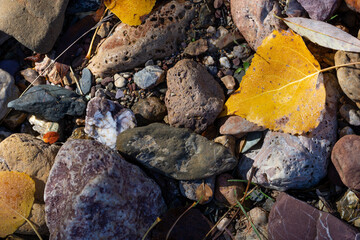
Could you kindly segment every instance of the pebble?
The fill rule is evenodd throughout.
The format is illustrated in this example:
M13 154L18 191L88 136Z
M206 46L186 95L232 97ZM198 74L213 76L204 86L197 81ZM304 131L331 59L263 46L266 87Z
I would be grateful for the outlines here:
M48 178L50 170L54 162L55 157L60 147L54 144L50 145L28 134L16 133L8 137L0 143L0 167L1 171L9 170L23 172L29 175L35 180L35 199L41 203L43 203L44 188Z
M10 111L8 115L2 120L2 124L6 127L12 130L14 130L23 123L26 119L28 115L28 114L19 111L13 110L11 111Z
M92 85L92 74L88 68L84 68L82 71L82 75L79 81L79 84L82 91L83 95L85 95L89 93ZM76 93L80 95L80 93L79 89L76 89Z
M360 190L360 164L359 160L360 152L360 136L356 135L347 135L338 140L333 149L331 156L331 160L340 176L341 179L344 184L351 189Z
M350 127L348 126L346 126L340 130L339 134L339 138L341 138L346 135L350 135L355 134L354 130Z
M240 138L244 136L249 132L261 131L264 130L264 127L257 126L257 125L239 116L231 116L222 119L222 122L219 130L220 134L225 135L232 135L238 137L236 138Z
M220 66L224 68L231 68L231 64L228 58L226 57L221 57L219 60Z
M238 58L242 60L247 59L249 57L250 57L252 51L250 47L247 43L245 43L240 45L234 46L232 53L234 56L234 57Z
M222 76L221 80L224 84L227 89L232 90L234 89L236 84L235 81L234 77L230 75L227 75L223 77Z
M145 68L138 72L134 74L134 81L136 85L142 89L149 89L159 84L164 81L165 73L159 66L153 65L149 65L151 66L146 66Z
M121 23L117 26L113 34L105 40L99 48L97 54L91 59L88 67L95 76L103 76L113 74L120 71L128 70L143 64L150 59L160 59L169 56L177 51L177 43L183 40L186 35L185 30L189 23L195 16L195 6L189 2L180 2L172 0L151 13L142 25L138 26L131 26Z
M311 19L322 21L329 19L337 9L342 1L340 0L297 0L301 5L307 12L309 15Z
M0 96L0 120L4 118L8 111L9 110L7 106L9 102L15 99L19 96L19 92L15 84L14 78L7 72L1 69L0 70L0 83L1 87Z
M229 149L231 153L235 156L235 151L236 145L235 147L236 141L235 137L234 137L230 135L223 135L225 136L220 136L216 137L213 141L216 143L222 144L225 147Z
M276 200L276 201L272 208L269 216L268 231L268 235L269 239L294 239L294 235L303 239L355 239L359 237L360 233L356 230L331 214L317 210L317 209L301 201L296 199L285 193L280 193Z
M112 77L114 78L114 83L115 87L120 88L122 88L126 86L128 82L124 77L118 74L116 74Z
M28 68L21 71L20 72L20 73L24 78L27 82L31 83L35 86L38 85L45 84L46 80L42 77L39 77L34 83L34 80L40 75L32 68Z
M349 189L348 189L344 195L342 196L340 200L336 202L337 209L340 214L341 218L342 219L348 222L352 222L356 227L360 227L360 201L359 199L354 192Z
M88 102L86 111L85 126L85 131L89 136L113 149L115 148L116 141L117 135L127 129L136 127L136 121L134 113L129 109L123 108L119 103L100 97L95 97Z
M306 11L297 0L288 0L285 7L286 15L290 17L304 17L304 19L308 15Z
M86 104L84 100L78 95L74 92L54 85L39 85L30 88L22 97L12 101L8 103L8 107L13 108L20 111L24 111L32 114L40 116L50 121L57 122L59 121L67 115L74 116L81 116L85 112Z
M32 125L32 129L37 132L43 135L48 132L57 132L61 134L63 129L60 128L60 124L57 122L52 122L48 121L38 118L34 115L32 115L28 117L28 120L31 125Z
M9 35L13 36L15 39L28 48L38 53L46 53L50 51L55 43L62 29L66 7L68 3L68 0L62 0L49 2L45 0L41 0L39 1L32 1L28 2L16 1L6 1L2 3L2 7L0 10L0 31L4 32Z
M56 157L45 188L45 204L46 220L50 233L50 239L141 239L158 216L165 212L166 208L159 186L138 167L127 162L115 151L96 141L90 140L68 140L61 148Z
M203 64L206 66L214 65L215 63L214 59L212 58L214 57L209 56L205 56L203 60Z
M197 180L179 181L179 187L182 195L187 198L194 201L199 201L201 197L201 204L205 204L210 202L213 198L213 195L215 187L215 178L214 176L201 180ZM205 195L201 195L199 196L196 191L200 188L212 189L209 191L205 191Z
M342 117L351 125L356 126L360 126L360 109L352 105L348 104L345 104L340 107L339 111Z
M207 52L208 48L207 41L206 39L199 39L193 42L189 43L189 45L185 48L184 53L191 56L197 56L202 54L206 52Z
M144 99L141 99L133 105L132 110L135 115L137 121L140 126L155 122L161 122L165 116L167 112L167 110L165 104L159 98L155 97L148 97Z
M168 119L171 126L189 128L198 133L204 131L209 125L213 123L222 109L225 97L222 88L210 74L209 74L204 66L190 59L179 60L175 66L168 70L167 77L167 83L168 89L165 96L165 102L168 112Z
M231 175L227 173L224 173L217 176L216 181L215 198L217 202L230 206L236 205L238 201L242 198L244 194L245 188L244 184L241 182L229 182L228 180L234 179L235 178Z
M167 176L180 180L191 180L202 179L210 177L232 169L236 166L237 161L227 148L206 139L206 138L194 133L188 129L171 127L167 125L159 123L153 123L144 127L139 127L125 131L118 135L116 149L125 154L130 156L145 167L161 173Z

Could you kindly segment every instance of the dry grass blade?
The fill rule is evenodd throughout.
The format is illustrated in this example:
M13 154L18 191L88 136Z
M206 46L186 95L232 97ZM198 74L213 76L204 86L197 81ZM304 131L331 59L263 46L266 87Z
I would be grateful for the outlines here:
M147 236L150 232L161 220L158 216L152 225L151 225L144 235L142 239L143 240L145 240Z

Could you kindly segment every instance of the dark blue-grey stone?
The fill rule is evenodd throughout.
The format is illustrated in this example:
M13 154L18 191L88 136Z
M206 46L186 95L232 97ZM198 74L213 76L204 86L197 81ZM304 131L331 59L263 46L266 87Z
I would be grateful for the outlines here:
M79 84L83 94L85 95L89 93L92 85L92 74L88 68L84 68L82 71L82 76L79 82ZM80 94L80 93L78 89L76 89L76 93Z
M70 0L67 8L66 11L67 14L73 14L77 13L84 12L94 11L98 9L100 5L100 0Z
M20 111L24 111L32 114L40 116L47 120L56 122L62 119L66 115L76 116L80 116L84 114L86 108L86 104L82 97L74 92L61 87L56 86L52 85L39 85L31 88L21 97L8 103L8 108L13 108Z

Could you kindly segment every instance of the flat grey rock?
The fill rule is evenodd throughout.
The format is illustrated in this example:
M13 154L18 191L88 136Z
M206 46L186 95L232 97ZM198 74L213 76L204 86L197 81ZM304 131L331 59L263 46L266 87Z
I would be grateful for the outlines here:
M8 109L7 104L11 101L17 98L19 94L19 92L15 84L14 78L7 72L1 69L0 70L0 84L1 88L0 93L0 120L6 116Z

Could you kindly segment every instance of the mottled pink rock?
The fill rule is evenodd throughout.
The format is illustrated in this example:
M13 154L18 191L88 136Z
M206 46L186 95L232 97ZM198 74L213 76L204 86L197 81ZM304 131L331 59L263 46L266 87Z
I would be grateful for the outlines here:
M360 136L356 135L347 135L338 140L332 151L331 159L337 171L338 172L343 183L348 187L355 190L360 190Z
M216 180L215 193L215 199L219 202L223 204L229 205L231 206L237 204L237 200L238 201L242 198L244 194L242 193L245 191L245 187L243 183L241 182L229 182L228 180L234 179L234 177L228 173L224 173L219 175Z
M50 239L140 239L158 216L165 211L165 206L160 189L156 183L145 175L140 168L125 161L117 152L94 140L68 140L61 148L56 158L45 188L45 204L46 220L50 233Z
M297 0L308 13L311 19L312 18L313 19L322 21L328 19L335 11L339 6L342 1L340 0Z
M320 211L304 202L296 199L285 193L281 193L277 198L275 203L270 211L268 227L268 234L269 240L288 239L311 240L316 239L320 240L339 239L357 239L360 237L360 233L354 228L353 228L334 216L328 213Z
M265 130L265 128L257 125L239 116L229 116L224 122L221 126L219 132L220 130L220 134L234 135L238 137L239 138L245 135L249 132L260 131Z
M195 6L187 1L184 2L171 1L152 13L141 26L132 26L122 23L115 29L114 33L103 42L99 48L97 53L91 60L88 67L95 76L106 76L121 71L128 70L145 63L148 59L157 59L169 56L177 50L178 42L182 40L185 36L185 29L195 15Z
M231 0L231 13L233 20L235 24L239 30L249 44L252 49L256 50L258 46L260 46L264 38L265 38L275 29L281 28L281 20L277 19L274 15L280 16L281 12L278 1L272 0Z
M216 118L221 111L223 107L225 97L221 87L203 65L189 59L183 59L177 63L174 67L169 70L167 74L167 81L168 89L165 98L165 102L168 112L168 119L171 126L189 128L198 133L204 131L209 125L213 123Z

